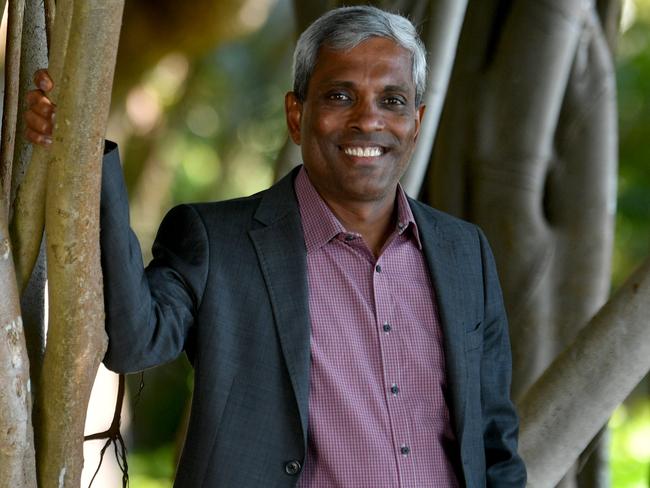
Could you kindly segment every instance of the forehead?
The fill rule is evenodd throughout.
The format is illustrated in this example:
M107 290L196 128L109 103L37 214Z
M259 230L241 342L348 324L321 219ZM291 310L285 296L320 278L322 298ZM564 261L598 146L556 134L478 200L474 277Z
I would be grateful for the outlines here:
M377 37L373 37L362 42L350 49L335 49L325 45L319 51L315 67L310 79L310 85L331 82L370 82L404 86L415 90L412 74L412 57L410 52L391 39Z

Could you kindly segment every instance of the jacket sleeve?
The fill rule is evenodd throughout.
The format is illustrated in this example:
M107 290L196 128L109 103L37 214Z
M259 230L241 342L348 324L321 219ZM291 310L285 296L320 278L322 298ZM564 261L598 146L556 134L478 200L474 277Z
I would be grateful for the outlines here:
M517 452L518 418L510 397L510 388L512 369L511 353L507 320L493 256L486 238L478 229L483 264L485 317L486 324L483 341L483 353L481 361L481 391L487 487L522 488L526 486L526 471L523 461Z
M100 241L105 300L106 326L109 342L104 362L110 370L122 373L131 373L174 360L185 347L192 328L195 314L200 304L207 276L208 264L207 234L201 218L193 207L185 205L172 209L163 220L154 243L152 262L144 270L139 242L129 226L129 213L127 196L116 146L107 140L103 165L100 216Z

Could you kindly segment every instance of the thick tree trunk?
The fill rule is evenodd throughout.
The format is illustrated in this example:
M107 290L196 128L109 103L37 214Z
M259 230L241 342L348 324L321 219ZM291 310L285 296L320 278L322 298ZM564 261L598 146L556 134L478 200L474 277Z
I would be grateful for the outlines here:
M103 141L110 102L110 96L124 0L85 0L73 2L73 29L70 33L62 79L53 80L60 85L57 114L48 179L46 212L47 260L50 300L48 337L43 367L42 382L37 395L37 407L40 413L37 434L38 479L40 488L78 487L83 463L82 451L86 408L97 369L105 351L106 339L104 328L103 295L99 248L99 200ZM64 2L56 2L59 15Z
M36 488L34 448L31 418L31 402L29 372L29 363L23 330L9 238L3 210L0 205L0 423L0 486L16 488Z
M433 205L475 222L484 227L496 256L510 320L513 349L513 393L517 397L541 374L548 365L604 301L608 289L615 187L616 149L616 110L612 63L592 11L585 9L585 2L575 1L513 2L509 11L503 1L483 2L470 5L449 96L435 148L433 164L429 177L429 197Z
M632 276L579 334L576 339L554 362L524 396L519 405L521 419L520 452L528 467L529 487L552 487L564 474L615 409L650 370L650 289L650 258Z
M516 399L533 383L606 299L608 294L613 227L617 138L614 76L611 57L593 4L576 0L513 1L486 0L469 5L428 179L428 200L435 206L479 224L486 232L496 257L510 323L513 353L513 393Z

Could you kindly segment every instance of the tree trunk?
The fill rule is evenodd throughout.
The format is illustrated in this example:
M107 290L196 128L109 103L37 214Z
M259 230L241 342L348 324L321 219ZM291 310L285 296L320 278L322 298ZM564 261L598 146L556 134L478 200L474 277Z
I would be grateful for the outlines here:
M14 210L10 225L10 231L14 248L14 257L18 286L21 293L28 282L37 259L42 241L45 218L45 197L48 174L48 169L51 164L52 151L36 145L32 151L31 160L22 179L16 181L16 197L14 203ZM63 71L71 28L72 16L72 0L61 0L59 6L52 39L52 47L49 54L49 72L56 85L48 97L57 105L61 88L59 80L63 79Z
M611 58L593 14L581 0L544 2L483 2L470 5L449 96L438 137L429 178L429 197L433 205L482 225L495 253L511 325L513 349L513 391L516 398L537 378L603 302L608 291L615 187L616 149L616 104Z
M467 7L467 0L440 0L428 2L427 8L421 18L415 9L418 4L422 5L425 2L418 2L406 10L399 8L398 11L408 13L410 18L418 25L424 25L426 31L422 33L427 52L427 61L428 69L427 86L423 101L426 106L425 116L421 126L417 145L408 168L402 179L402 183L407 193L415 197L419 195L429 163L433 145L439 122L455 58L457 46Z
M47 264L50 303L48 336L43 366L42 382L37 395L37 407L40 413L37 434L38 478L40 487L78 487L83 463L83 431L87 405L96 372L105 351L106 339L104 328L103 295L99 246L99 201L103 140L107 119L124 0L85 0L73 2L72 19L74 27L70 34L62 77L54 82L60 84L60 89L48 181L46 211L47 245ZM57 21L65 3L59 1Z
M21 300L23 323L30 361L30 376L33 386L32 395L39 383L44 347L44 292L46 279L45 266L45 255L42 245L40 251L34 272L22 291ZM26 0L25 6L20 67L20 85L18 101L19 114L23 114L28 109L25 94L33 88L33 75L36 70L47 66L47 50L45 32L45 15L43 9L42 0ZM23 117L18 117L13 165L10 201L12 206L19 186L23 179L32 156L32 146L27 140L25 135L26 125ZM43 234L41 229L37 235ZM42 201L45 195L40 195Z
M9 196L11 189L11 175L15 141L18 106L20 58L21 54L21 38L22 34L25 0L10 0L8 9L7 45L5 60L5 75L4 98L2 121L0 157L0 182L2 205L5 222L7 221L10 209Z
M7 231L4 210L0 206L0 281L2 288L0 295L0 486L16 488L36 488L34 449L31 419L31 402L29 372L29 363L24 337L10 244Z
M479 224L485 230L495 253L509 317L513 352L513 396L519 397L570 341L604 301L608 293L613 229L617 152L615 88L611 56L593 5L578 1L518 1L486 0L469 6L429 174L428 199L435 206ZM573 486L576 474L572 474L564 486Z
M572 345L563 352L524 396L519 405L521 419L520 452L528 467L529 487L551 487L557 483L615 409L650 370L650 300L650 258L627 281L616 294L581 331Z
M45 34L45 16L43 8L43 0L25 0L22 41L19 74L19 86L17 102L19 116L16 121L15 151L12 164L10 206L13 205L16 195L17 189L23 180L32 155L32 146L25 136L26 124L23 115L27 110L26 93L34 88L33 75L39 69L46 68L48 63L47 54L47 42ZM14 212L10 208L10 216Z

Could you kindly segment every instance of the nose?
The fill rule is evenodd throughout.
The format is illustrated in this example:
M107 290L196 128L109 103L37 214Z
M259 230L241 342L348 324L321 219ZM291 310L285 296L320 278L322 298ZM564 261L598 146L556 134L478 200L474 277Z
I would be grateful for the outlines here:
M348 121L348 128L362 132L371 132L380 131L385 128L385 121L380 109L373 100L359 99L351 108L351 112Z

